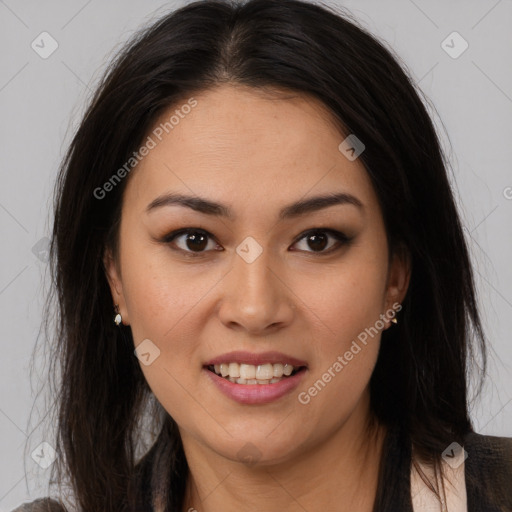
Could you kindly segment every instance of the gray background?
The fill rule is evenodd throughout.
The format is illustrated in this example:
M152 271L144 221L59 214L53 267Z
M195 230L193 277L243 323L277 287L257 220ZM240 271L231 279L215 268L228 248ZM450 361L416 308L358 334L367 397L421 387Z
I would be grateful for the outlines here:
M33 247L44 247L49 230L49 209L53 182L59 162L84 109L84 104L107 62L135 30L185 2L141 1L28 1L0 0L0 38L1 56L0 79L0 138L3 147L0 163L0 220L2 247L0 271L0 303L2 335L0 422L0 511L9 511L23 501L44 495L49 469L40 468L29 455L45 438L39 425L45 414L44 406L36 406L29 417L43 378L43 367L36 362L31 381L29 364L42 316L45 257ZM482 398L471 406L476 430L484 434L512 436L512 346L509 333L512 327L512 172L512 0L463 0L447 2L442 0L355 0L329 3L346 7L374 34L386 42L400 56L435 108L429 107L453 165L457 194L473 257L484 320L491 343L489 375ZM59 43L56 51L46 59L41 58L30 45L45 30ZM454 59L441 47L444 40L455 30L470 44L467 50ZM447 40L453 51L460 49L461 40ZM451 149L443 125L451 140Z

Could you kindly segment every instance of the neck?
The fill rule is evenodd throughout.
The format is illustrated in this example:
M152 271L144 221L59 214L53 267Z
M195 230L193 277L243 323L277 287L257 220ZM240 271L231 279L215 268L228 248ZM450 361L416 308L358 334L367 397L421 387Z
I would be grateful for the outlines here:
M368 414L352 417L330 437L294 458L278 464L249 466L224 458L213 452L208 453L185 436L184 445L190 470L188 477L183 512L231 512L242 510L253 512L264 510L268 512L303 512L307 510L336 510L340 512L372 512L377 491L381 456L386 430L382 425L377 424L370 428Z

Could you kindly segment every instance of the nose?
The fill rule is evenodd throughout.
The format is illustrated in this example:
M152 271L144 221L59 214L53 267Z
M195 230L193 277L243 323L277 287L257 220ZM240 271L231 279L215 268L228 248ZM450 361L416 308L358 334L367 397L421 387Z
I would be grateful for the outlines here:
M292 321L296 307L294 303L294 294L286 283L286 273L284 267L271 258L268 250L264 250L254 261L244 259L238 253L234 255L234 260L232 269L226 276L223 281L221 304L218 310L220 320L226 327L255 336L264 336L272 333L289 325Z

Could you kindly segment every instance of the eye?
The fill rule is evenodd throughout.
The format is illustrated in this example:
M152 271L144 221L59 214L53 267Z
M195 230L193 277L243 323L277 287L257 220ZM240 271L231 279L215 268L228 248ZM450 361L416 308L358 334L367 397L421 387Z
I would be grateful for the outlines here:
M315 249L312 251L305 251L310 252L325 254L329 254L352 240L343 233L336 230L329 229L317 228L318 229L311 230L300 236L296 243L304 239L308 245ZM327 246L329 237L337 241L331 245L328 250L324 250Z
M185 228L168 234L161 240L163 243L176 245L177 249L173 249L183 252L186 257L201 257L206 251L209 237L213 240L213 235L204 230L197 228ZM303 233L296 241L294 245L304 239L308 245L314 249L309 252L324 254L329 254L344 245L349 243L351 239L341 232L331 229L317 228ZM329 238L336 240L326 251L325 248L329 245ZM175 241L181 238L183 238L182 248Z
M193 228L186 228L170 233L164 237L163 242L169 244L175 240L180 238L184 238L184 247L178 247L178 251L184 252L187 257L197 257L202 255L207 244L207 239L213 236L209 233L201 229Z

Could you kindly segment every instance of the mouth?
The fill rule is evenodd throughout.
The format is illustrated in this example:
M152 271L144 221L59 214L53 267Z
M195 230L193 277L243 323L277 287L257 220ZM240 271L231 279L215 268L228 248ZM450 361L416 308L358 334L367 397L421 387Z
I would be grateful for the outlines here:
M276 384L293 376L306 369L306 365L293 365L289 363L265 363L256 365L234 362L226 362L222 363L206 365L205 368L216 375L233 383L243 385L255 385Z
M286 396L290 396L292 392L306 376L309 369L308 365L305 361L280 352L272 351L257 353L246 351L233 351L218 356L203 363L203 370L211 382L219 391L230 399L244 405L263 405L282 399Z

